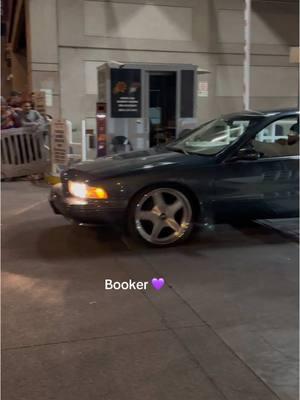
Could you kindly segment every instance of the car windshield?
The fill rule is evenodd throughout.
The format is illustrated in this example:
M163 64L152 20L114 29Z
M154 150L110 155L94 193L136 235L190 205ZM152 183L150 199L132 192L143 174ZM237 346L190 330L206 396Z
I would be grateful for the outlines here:
M223 118L219 118L202 125L183 137L175 141L175 142L168 146L171 149L186 153L204 155L215 155L237 140L245 131L250 123L250 119L232 119L227 120Z

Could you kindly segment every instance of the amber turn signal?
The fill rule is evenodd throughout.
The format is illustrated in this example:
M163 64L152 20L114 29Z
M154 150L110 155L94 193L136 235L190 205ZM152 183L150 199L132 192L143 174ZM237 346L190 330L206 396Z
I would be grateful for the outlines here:
M86 198L91 199L106 199L108 198L108 194L107 193L103 188L99 187L91 187L87 186L87 191Z

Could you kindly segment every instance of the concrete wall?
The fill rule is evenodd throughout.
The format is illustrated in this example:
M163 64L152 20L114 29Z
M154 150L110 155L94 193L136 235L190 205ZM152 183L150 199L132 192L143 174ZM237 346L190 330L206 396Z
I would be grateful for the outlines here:
M53 95L52 100L53 105L46 110L49 114L56 118L60 116L60 92L59 69L59 61L58 56L59 50L58 45L57 34L58 30L56 0L30 0L28 10L28 23L29 27L28 34L28 40L30 48L30 58L29 66L31 69L32 91L37 91L41 89L50 89Z
M244 0L153 0L149 5L143 0L98 1L94 0L31 0L32 55L33 80L35 88L47 85L52 87L57 98L55 107L59 106L59 95L62 116L71 120L79 130L81 118L94 118L96 98L96 65L109 60L117 60L123 62L192 63L209 70L211 74L201 76L200 80L208 82L209 96L198 98L199 119L203 120L218 114L242 109L243 21ZM289 63L289 46L298 46L298 15L297 3L265 2L253 1L252 25L251 90L251 108L266 108L292 106L297 106L297 66Z
M26 92L28 91L27 72L27 63L26 56L25 54L12 52L11 55L11 73L13 76L13 82L12 89L18 91L27 93Z
M1 96L3 96L7 99L9 97L12 89L12 82L9 76L11 74L11 70L6 61L5 56L5 48L6 42L4 37L2 35L1 40L1 47L2 51L1 58Z

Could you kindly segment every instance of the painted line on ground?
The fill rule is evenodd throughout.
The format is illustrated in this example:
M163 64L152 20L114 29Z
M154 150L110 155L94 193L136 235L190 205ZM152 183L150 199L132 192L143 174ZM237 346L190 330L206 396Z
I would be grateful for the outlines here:
M18 211L6 217L2 218L2 222L3 222L11 218L13 218L20 215L25 213L29 211L39 205L47 202L49 200L45 199L40 201L39 201L31 205L18 210ZM3 212L2 213L3 215Z

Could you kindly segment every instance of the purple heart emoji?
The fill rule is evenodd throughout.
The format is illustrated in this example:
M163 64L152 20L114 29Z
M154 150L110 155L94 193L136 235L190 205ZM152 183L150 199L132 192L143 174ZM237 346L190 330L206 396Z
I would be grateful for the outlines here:
M153 278L151 282L154 289L159 290L164 286L165 282L164 278L158 278L160 279L154 278Z

